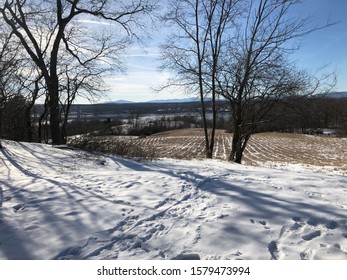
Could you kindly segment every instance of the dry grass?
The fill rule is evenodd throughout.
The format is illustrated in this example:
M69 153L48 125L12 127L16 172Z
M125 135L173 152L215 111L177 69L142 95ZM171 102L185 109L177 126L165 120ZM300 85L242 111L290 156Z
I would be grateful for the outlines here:
M244 154L244 163L249 165L277 167L284 167L289 164L292 165L300 165L304 167L310 167L308 169L330 173L347 174L347 138L340 138L280 133L262 133L254 135L251 139ZM143 139L139 139L135 140L137 145L155 147L156 155L160 157L176 158L181 159L204 158L204 135L202 129L185 129L166 132L153 135ZM214 152L214 158L226 160L230 152L231 142L231 135L219 129L216 134L216 142Z

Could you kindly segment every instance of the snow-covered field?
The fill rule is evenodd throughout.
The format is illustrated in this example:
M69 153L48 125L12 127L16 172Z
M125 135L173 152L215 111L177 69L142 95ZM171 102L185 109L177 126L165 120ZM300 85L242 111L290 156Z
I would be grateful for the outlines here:
M60 149L46 145L4 141L4 149L0 150L0 259L253 259L347 259L347 176L277 170L263 167L243 166L216 160L194 160L188 161L164 159L148 163L139 163L110 156L94 155L75 150Z

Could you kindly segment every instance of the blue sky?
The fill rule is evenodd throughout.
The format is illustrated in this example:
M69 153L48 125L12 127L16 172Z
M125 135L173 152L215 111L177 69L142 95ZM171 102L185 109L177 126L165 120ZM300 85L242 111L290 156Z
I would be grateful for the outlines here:
M304 0L299 9L293 12L307 16L312 16L312 23L317 26L323 25L329 20L337 24L328 28L317 31L311 34L301 42L301 47L293 56L298 66L313 74L323 67L325 72L336 72L338 80L334 91L347 91L347 0ZM139 102L158 99L164 99L181 98L185 95L178 93L166 92L158 93L154 92L153 88L161 84L169 77L169 73L162 73L157 70L160 63L159 58L159 53L158 42L164 39L161 34L166 32L158 30L146 49L138 46L133 46L128 52L124 60L127 66L127 75L123 76L119 75L108 80L110 89L103 101L116 100L127 100Z
M347 0L305 0L303 6L302 13L304 14L311 15L313 23L318 26L324 24L329 20L336 23L335 25L315 32L311 34L303 40L301 49L295 53L294 57L298 65L303 68L312 73L314 73L322 67L326 65L325 71L328 72L335 71L338 79L335 91L347 91Z

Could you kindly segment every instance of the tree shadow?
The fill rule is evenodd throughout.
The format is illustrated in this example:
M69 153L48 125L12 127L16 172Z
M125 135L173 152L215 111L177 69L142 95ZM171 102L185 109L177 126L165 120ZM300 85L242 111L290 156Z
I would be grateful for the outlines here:
M11 155L6 148L4 148L0 150L3 155L8 162L12 165L18 170L26 176L28 176L33 178L37 178L39 177L35 174L22 167L18 162L13 159Z
M252 187L248 186L253 182L242 182L245 186L244 188L231 182L227 182L223 180L211 179L208 184L200 184L199 189L216 195L220 197L225 197L229 199L229 201L239 205L241 204L246 206L246 210L243 212L244 218L252 217L261 219L268 217L291 216L306 217L308 218L319 215L327 215L342 219L347 218L347 213L342 214L337 208L329 205L324 205L324 208L319 202L315 204L313 200L312 203L305 202L300 199L296 200L282 195L280 191L276 194L271 194L256 190Z
M231 204L245 205L244 210L237 211L234 222L225 224L223 229L225 233L233 233L237 241L244 242L246 237L250 240L259 239L263 237L257 237L255 231L244 232L245 228L238 226L238 220L262 219L269 218L282 219L286 217L312 217L326 215L347 219L347 215L330 205L322 205L318 203L310 203L300 198L296 199L292 196L281 195L281 191L269 193L256 189L253 182L240 179L226 179L215 177L208 177L201 171L189 170L185 168L181 171L170 169L170 164L165 165L158 163L140 163L130 160L109 156L102 156L109 158L116 165L115 170L123 166L134 172L156 172L188 182L195 189L215 195ZM91 198L100 201L108 202L107 207L121 204L129 205L122 201L116 201L98 193L92 188L87 189L73 182L62 182L44 175L39 175L26 169L24 164L12 158L11 154L4 148L1 152L4 158L14 167L34 183L41 180L53 187L63 191L59 197L38 197L32 188L28 190L4 182L5 189L0 187L3 198L7 190L11 191L18 203L32 207L38 207L43 216L41 223L50 223L54 220L58 222L53 223L55 234L62 236L66 233L66 226L77 232L84 227L83 219L73 214L76 209L89 213L91 218L96 217L100 210L91 211L88 207ZM25 240L17 230L11 227L3 216L0 209L0 219L5 227L13 236L13 240L17 243L16 252L11 251L5 246L0 246L0 249L8 259L12 259L19 255L24 259L35 259L35 253L26 251ZM67 219L63 216L59 216L50 206L50 202L55 199L67 200L70 204L66 212L71 212L73 219ZM234 175L242 172L231 168L224 171ZM72 237L67 241L66 248L72 242L76 241ZM153 214L153 218L162 217L161 213ZM30 151L33 156L37 156L37 151ZM96 228L94 232L99 232L107 229L100 229ZM245 171L241 174L245 176L251 171ZM120 220L116 218L114 223L118 224ZM28 199L29 195L36 199ZM53 257L60 255L56 253ZM91 235L95 233L87 232Z
M0 210L0 232L6 233L6 236L10 236L10 240L4 240L0 235L0 250L6 259L38 259L37 254L28 251L26 244L33 242L40 242L40 239L30 240L30 234L26 235L24 228L13 228L9 222L11 218L16 219L16 215L21 215L27 211L38 211L39 216L35 218L38 225L49 225L50 229L56 235L68 244L76 241L73 237L68 235L67 232L79 232L93 224L97 224L100 214L106 209L91 209L87 206L92 198L96 203L102 201L107 203L100 204L106 207L112 207L113 205L130 206L126 202L101 195L92 188L87 188L77 185L73 182L60 182L44 175L38 175L26 169L20 162L13 158L10 152L6 149L1 149L1 154L6 161L10 171L12 166L25 176L20 178L28 180L22 186L13 184L12 180L6 181L0 181L0 186L1 203L9 193L11 202L15 201L17 203L12 207L6 207L6 202ZM49 188L52 190L52 194L46 193L41 194L36 188L26 188L36 183L41 184L41 180L46 187L39 189L42 191ZM65 216L56 212L54 208L60 205L60 200L66 203ZM2 211L5 206L7 212L12 212L11 217L3 215ZM85 218L85 214L89 217L88 225L84 224ZM106 230L96 228L95 231ZM58 201L55 205L53 201ZM82 214L81 218L78 214ZM55 257L53 252L52 257Z
M16 230L8 223L6 218L3 214L3 207L2 207L4 199L3 189L1 185L0 188L0 243L0 251L5 255L7 259L16 260L14 259L21 260L32 259L32 254L26 248L25 243L20 235L18 235L18 231ZM5 241L6 243L8 238L10 238L12 246L5 246L4 243ZM4 183L0 181L0 183L4 185Z
M115 164L119 166L121 165L134 171L141 172L145 172L154 171L149 168L145 166L147 165L139 162L137 162L133 160L129 160L121 158L110 156L109 155L109 159L111 159Z

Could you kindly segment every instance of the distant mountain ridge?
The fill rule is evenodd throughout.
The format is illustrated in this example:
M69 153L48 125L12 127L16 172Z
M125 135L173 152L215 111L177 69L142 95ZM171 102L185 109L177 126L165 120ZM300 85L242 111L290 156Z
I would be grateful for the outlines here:
M163 99L153 100L141 102L137 102L125 100L120 100L103 102L102 104L122 104L141 103L180 103L197 102L201 100L198 98L178 98L176 99Z
M136 102L125 100L118 100L114 101L110 101L104 102L101 104L125 104L136 103Z
M347 98L347 92L330 92L332 93L328 93L327 96L327 97L334 98Z
M126 100L124 100L108 101L101 104L122 104L141 103L182 103L195 102L199 102L201 98L193 97L191 98L187 98L167 99L163 99L153 100L141 102L137 102ZM330 92L325 95L326 97L331 98L347 98L347 92ZM319 96L324 96L324 94L319 94Z
M145 102L148 103L181 103L192 102L196 102L200 101L200 98L178 98L176 99L168 99L156 100L152 100Z

